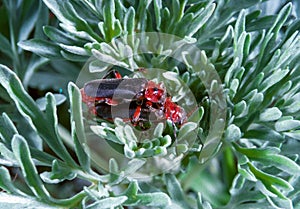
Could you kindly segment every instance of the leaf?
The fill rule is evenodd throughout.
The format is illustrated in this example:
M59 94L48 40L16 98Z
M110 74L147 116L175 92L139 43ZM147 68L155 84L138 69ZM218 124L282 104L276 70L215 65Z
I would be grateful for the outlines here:
M231 126L230 124L226 130L225 135L225 139L230 142L234 142L240 139L242 135L241 131L240 131L239 127L235 126L237 125L231 124Z
M111 197L99 200L100 201L97 201L91 205L86 207L88 209L99 209L99 208L103 209L107 209L114 208L121 205L128 199L126 196L121 196L117 197Z
M134 182L131 182L127 189L122 195L126 195L128 198L124 205L129 206L139 206L158 207L162 207L166 206L170 204L170 198L165 193L159 192L145 193L141 194L137 194L139 187L138 189L138 184L136 181L132 181Z
M157 138L162 136L164 128L164 127L163 123L159 123L155 128L153 135L153 138Z
M4 112L4 114L3 112L1 117L0 115L0 132L1 140L5 140L4 141L8 146L9 144L10 146L12 137L16 134L18 134L18 132L16 128L11 120L8 115Z
M43 98L38 98L36 101L37 106L38 106L41 111L45 111L46 110L47 98L45 97L41 97ZM66 96L62 94L55 94L53 95L55 99L55 105L58 106L65 102L66 100Z
M238 46L238 38L239 40L244 32L245 34L245 30L246 12L244 9L242 9L239 14L238 18L237 18L234 30L234 35L235 33L234 37L236 45ZM241 56L240 58L242 58Z
M235 115L235 117L239 118L246 114L247 104L243 99L242 101L241 101L238 103L234 105L233 110L233 115Z
M56 115L56 107L54 102L54 98L52 94L48 94L48 103L46 109L46 115L50 117L46 119L46 117L44 113L40 111L36 104L33 100L28 94L25 90L16 74L6 67L7 66L0 65L0 82L6 90L15 103L19 111L26 119L32 128L36 129L39 134L47 143L55 153L71 165L77 165L67 151L61 139L57 134L57 130L56 123L57 122Z
M39 14L41 10L42 4L42 2L32 2L30 6L30 10L26 12L25 16L19 20L20 22L20 27L18 41L22 41L27 39L34 28L39 17Z
M59 20L61 22L66 24L71 25L73 24L72 19L69 17L68 16L66 12L65 13L65 8L63 6L63 2L58 0L43 0L43 1L51 11Z
M197 132L195 129L197 128L197 124L192 122L188 122L186 123L179 129L178 140L178 141L185 140L190 141L192 136L193 137L195 141L196 138ZM194 135L191 135L192 134Z
M60 47L66 51L72 54L83 56L88 56L90 55L85 48L76 46L72 46L64 44L59 44Z
M60 53L60 49L61 50L59 46L55 44L44 40L38 39L32 39L30 40L22 41L18 43L18 46L25 50L30 51L41 56L52 59L61 59Z
M43 29L45 34L53 41L57 43L62 43L67 45L71 45L77 43L79 45L80 43L84 44L85 43L81 40L69 34L59 30L55 27L49 26L44 26Z
M52 164L52 168L51 172L44 172L41 174L41 178L42 178L44 182L51 184L56 184L64 181L65 180L73 180L77 175L72 169L63 163L58 162L60 161L54 160Z
M270 76L264 80L260 86L261 87L259 87L262 92L266 91L266 90L280 81L289 73L289 70L278 70Z
M135 174L146 162L146 160L140 159L134 159L130 160L126 166L126 168L124 170L124 174L125 176L129 176Z
M185 199L183 191L179 182L174 175L170 174L165 174L165 176L164 180L167 187L168 194L169 194L171 199L181 206L186 209L190 208L185 201Z
M72 135L75 146L75 151L81 166L86 170L84 171L90 171L90 156L89 151L87 145L87 141L84 128L82 113L81 99L81 95L80 91L76 85L72 83L69 83L68 87L68 91L70 99L71 111L71 117Z
M9 194L2 192L0 194L0 208L5 208L16 209L25 208L44 209L58 209L58 207L56 206L47 205L47 204L40 202L32 198L27 197L23 197L15 195Z
M260 121L266 122L271 121L277 120L281 118L282 114L282 112L276 107L271 107L273 108L268 108L263 111L260 115L259 117Z
M253 165L250 163L248 163L248 165L251 171L255 175L257 179L261 180L261 181L267 189L271 192L275 194L279 197L284 199L286 198L284 194L275 187L276 186L277 186L287 191L292 191L293 189L293 187L286 181L280 178L266 173L258 169Z
M25 194L14 186L11 179L9 171L5 167L1 166L0 169L0 188L4 190L9 193L22 195L26 195ZM1 199L2 195L6 193L4 193L0 192L0 198ZM1 202L2 202L0 199L0 207L1 207Z
M135 181L131 181L125 192L122 193L122 195L124 195L128 197L128 200L124 203L126 204L130 204L128 203L132 201L131 198L135 198L136 194L137 194L139 189L137 181L133 180Z
M280 151L280 149L274 147L262 148L243 148L236 144L233 144L236 150L241 153L245 155L250 158L259 158L259 157L263 158L269 155L276 154L278 154Z
M137 194L136 196L137 204L135 205L138 205L150 207L164 207L170 205L170 201L171 203L169 196L164 193L160 192L151 192L153 193L149 193Z
M13 52L12 52L10 43L7 38L0 33L0 46L1 44L0 51L2 52L11 58L13 58Z
M262 126L254 126L253 128L245 132L243 137L249 139L262 140L268 142L266 141L270 141L276 143L281 143L284 141L284 137L281 134L274 130L270 128Z
M300 126L300 122L299 120L287 119L282 119L284 120L280 120L275 123L275 130L279 132L291 130L297 128L299 128Z
M45 201L49 201L50 199L50 195L44 186L39 176L35 166L31 157L31 156L28 145L23 137L19 135L15 135L12 140L12 148L22 170L22 172L25 178L26 182L34 194L39 198L40 198Z
M192 21L192 22L190 26L188 31L184 34L187 36L192 36L206 23L213 13L216 7L216 4L214 3L210 4Z

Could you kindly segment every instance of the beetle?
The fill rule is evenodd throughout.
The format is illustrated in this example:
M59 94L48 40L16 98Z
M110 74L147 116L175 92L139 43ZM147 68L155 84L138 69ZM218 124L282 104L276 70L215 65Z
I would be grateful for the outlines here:
M172 101L171 97L167 92L163 83L156 83L145 78L123 78L118 71L113 70L101 79L94 80L87 82L81 90L82 99L92 113L103 119L113 121L113 117L119 117L125 120L130 120L132 124L144 130L149 128L150 114L153 112L159 121L164 119L172 121L173 124L180 126L186 121L186 114L184 109ZM112 108L114 108L114 116L112 113ZM114 78L107 78L111 76Z

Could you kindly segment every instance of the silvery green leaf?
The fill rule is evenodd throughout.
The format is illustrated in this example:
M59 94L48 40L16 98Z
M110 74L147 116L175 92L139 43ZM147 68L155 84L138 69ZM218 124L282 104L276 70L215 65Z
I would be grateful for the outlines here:
M43 1L47 6L55 15L60 21L61 22L71 25L73 24L71 19L67 15L65 11L64 13L65 8L64 10L63 2L55 0L43 0Z
M164 129L164 127L163 123L159 123L155 128L153 135L153 138L156 138L161 137Z
M0 130L1 142L2 140L6 142L6 144L10 145L12 137L16 134L18 134L18 132L15 126L7 114L4 111L0 117Z
M1 159L2 157L4 158L3 161L4 159L3 166L4 164L5 163L10 165L8 166L18 165L18 161L17 161L13 152L2 143L0 143L0 147ZM9 147L9 144L8 145Z
M28 39L29 36L32 31L38 20L42 5L42 2L37 2L33 4L32 4L29 11L27 11L26 16L18 20L21 22L19 31L19 35L18 40L21 41Z
M190 26L190 30L188 30L186 34L189 36L193 36L194 34L195 33L206 23L213 13L216 7L216 4L214 3L210 3L212 4L208 4L206 8L193 20Z
M170 174L165 174L165 176L164 180L167 187L168 194L169 194L171 199L184 208L188 209L190 208L188 204L185 201L184 193L179 182L174 175Z
M196 139L197 131L195 129L197 128L197 124L192 122L188 122L184 124L183 125L179 130L178 139L178 141L185 140L190 140L190 137L195 137Z
M41 97L43 98L38 98L36 101L37 106L38 106L41 111L45 111L46 109L47 100L46 97ZM56 105L58 106L66 101L66 96L62 94L53 94L53 97L54 95Z
M81 95L80 91L76 85L72 83L69 83L68 87L68 91L70 99L71 109L71 125L72 135L73 141L75 145L75 151L81 166L86 170L84 171L90 171L90 155L89 150L87 146L87 141L84 128L82 112L81 99Z
M85 48L76 46L72 46L64 44L59 44L60 47L66 51L68 51L70 53L77 55L85 56L89 56L90 55Z
M55 44L54 43L39 39L32 39L30 40L22 41L18 43L18 47L19 46L25 50L30 51L34 53L47 58L56 59L61 58L60 54L60 50L61 50L59 46Z
M240 103L235 104L233 110L233 114L234 116L239 118L240 117L241 117L246 114L247 106L246 102L243 100L239 102Z
M289 70L278 70L275 72L270 76L265 79L262 83L259 88L260 88L262 92L266 91L266 90L280 81L289 73Z
M300 140L300 130L296 130L296 131L285 132L284 135L285 135L292 138L299 140Z
M286 191L292 191L293 189L292 185L291 185L285 180L279 177L272 175L266 173L260 170L252 164L250 163L248 163L249 168L258 180L259 179L268 190L270 192L271 192L276 195L280 198L285 198L284 194L278 188L282 189Z
M274 121L280 119L282 115L282 112L276 107L271 107L273 108L268 108L263 111L260 115L259 117L260 121L266 122L270 121Z
M291 130L297 128L299 128L300 126L300 122L299 120L287 119L284 119L280 120L275 123L275 127L276 131L280 132L285 131Z
M225 139L231 142L233 142L239 140L241 138L242 134L239 127L234 124L232 124L228 126L225 133Z
M13 52L12 52L10 44L7 38L0 33L0 44L1 46L0 51L2 52L11 58L13 57Z
M129 176L133 174L139 170L146 162L146 160L140 159L133 159L131 160L130 160L126 166L126 169L125 167L124 172L125 176Z
M99 200L94 203L93 204L86 207L88 209L100 209L98 208L109 209L114 208L123 204L128 198L125 196L121 196L117 197L110 197Z
M45 34L53 41L59 43L61 43L69 45L76 43L78 44L82 42L82 40L75 37L70 34L64 32L60 30L55 27L51 26L44 26L43 29Z
M113 130L108 129L108 128L97 125L94 125L90 126L91 130L97 135L106 139L114 142L120 144L124 144L122 141L121 143L119 139L116 135Z
M58 209L61 207L53 206L49 205L38 201L38 200L28 197L24 197L7 193L1 192L0 195L0 208L5 208L16 209L25 208L44 209Z
M50 199L50 195L46 189L39 176L37 170L31 157L31 154L27 143L23 137L19 135L15 135L13 138L12 143L12 148L22 170L22 172L26 179L26 182L30 188L33 193L39 198L45 201L49 201Z
M14 194L25 195L24 193L15 187L9 173L8 169L2 166L0 166L0 188L9 193ZM2 195L7 193L1 192L0 199L1 199ZM1 200L0 201L0 207L1 205Z
M55 162L54 160L52 170L51 172L44 172L40 174L41 179L46 183L51 184L57 184L66 180L72 180L76 177L76 173L75 173L71 170L69 168L65 169L64 168L59 166L56 160Z
M57 155L64 159L71 164L76 164L72 158L67 151L59 136L57 134L57 124L56 107L54 101L54 96L49 92L46 97L48 102L46 106L46 113L41 112L38 107L32 98L28 94L25 90L16 74L6 67L7 66L0 65L0 82L5 88L9 95L15 103L18 110L27 121L38 133L41 136Z

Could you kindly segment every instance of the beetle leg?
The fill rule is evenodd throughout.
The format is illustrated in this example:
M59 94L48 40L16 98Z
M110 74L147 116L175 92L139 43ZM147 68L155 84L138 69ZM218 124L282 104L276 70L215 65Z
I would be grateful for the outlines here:
M141 107L142 106L138 105L134 113L131 122L132 120L133 125L137 125L138 120L139 122L141 111Z
M114 100L111 98L105 98L105 103L112 106L115 106L119 104L116 100Z
M105 79L111 76L112 77L117 79L121 79L122 77L120 73L116 70L112 70L104 76L103 79Z

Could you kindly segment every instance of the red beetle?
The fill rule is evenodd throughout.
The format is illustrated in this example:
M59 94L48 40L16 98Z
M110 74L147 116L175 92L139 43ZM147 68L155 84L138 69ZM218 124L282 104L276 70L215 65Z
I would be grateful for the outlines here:
M161 83L156 83L145 78L122 78L119 72L113 70L102 79L94 80L87 82L81 90L83 102L87 105L90 111L101 118L112 121L114 117L119 117L125 120L130 120L133 125L145 130L149 128L150 118L150 113L155 113L157 119L164 119L172 121L173 125L181 126L186 120L186 114L183 108L173 102L171 97L167 93L165 86ZM115 78L108 78L109 75L113 75ZM112 114L112 108L114 108L114 114Z

